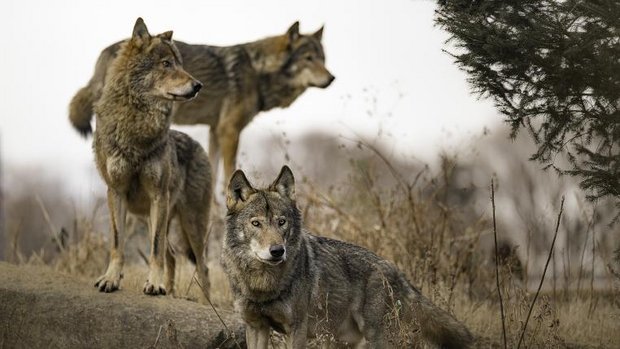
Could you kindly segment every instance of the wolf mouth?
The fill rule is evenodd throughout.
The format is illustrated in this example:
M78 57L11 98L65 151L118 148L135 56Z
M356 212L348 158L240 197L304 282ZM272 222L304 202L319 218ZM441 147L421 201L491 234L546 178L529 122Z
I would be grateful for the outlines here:
M172 93L168 93L168 95L172 97L173 100L188 100L194 98L197 94L198 93L193 91L186 94L182 95Z
M285 261L285 258L271 259L266 259L262 258L257 254L255 252L255 257L260 261L266 264L272 265L273 266L278 265Z

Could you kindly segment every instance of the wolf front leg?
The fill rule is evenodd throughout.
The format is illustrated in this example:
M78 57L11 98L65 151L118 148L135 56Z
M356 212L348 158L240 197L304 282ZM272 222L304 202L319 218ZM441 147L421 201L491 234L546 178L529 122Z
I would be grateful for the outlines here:
M221 147L221 151L223 160L225 181L229 180L236 167L236 159L239 142L240 130L236 128L232 127L226 127L221 130L218 134L219 143Z
M106 273L96 281L95 286L102 292L113 292L119 288L122 275L122 269L124 261L125 224L127 211L124 195L115 191L111 188L108 188L107 195L108 206L110 214L111 240L110 259Z
M243 103L232 103L227 102L222 111L220 117L218 124L216 128L217 141L220 147L223 161L224 169L225 182L229 181L236 167L236 157L239 144L240 134L249 121L250 116L248 115L247 106Z
M256 327L251 326L246 324L246 340L248 349L268 349L269 338L270 332L270 328L266 326Z
M151 199L149 224L151 236L151 248L149 260L149 273L148 278L144 285L143 292L148 295L165 295L166 293L164 270L165 254L168 247L167 243L167 239L169 216L169 192L167 191L156 196Z
M220 149L219 145L216 131L215 126L210 126L209 139L209 143L208 154L211 167L212 175L212 184L214 190L217 185L218 175L219 171ZM226 178L223 180L227 181L230 179Z
M302 323L293 328L287 339L287 349L303 349L306 347L307 337L307 332L308 322L307 315Z

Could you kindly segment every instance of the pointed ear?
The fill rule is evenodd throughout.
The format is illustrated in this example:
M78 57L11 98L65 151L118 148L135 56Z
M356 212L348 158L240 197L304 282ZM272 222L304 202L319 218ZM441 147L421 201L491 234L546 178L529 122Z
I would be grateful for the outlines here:
M229 183L227 190L227 208L230 210L234 208L241 202L247 201L250 195L256 191L251 185L247 179L243 171L237 170L232 176Z
M133 31L132 40L136 41L136 42L140 43L148 41L151 37L145 24L143 19L140 16L136 21Z
M312 34L312 36L316 38L319 41L323 40L322 39L323 32L324 26L322 26L319 30Z
M279 194L292 200L295 200L295 182L293 174L290 168L286 165L281 169L280 173L274 182L269 186L270 190L278 192Z
M170 41L172 40L173 31L167 31L165 32L160 34L157 36L165 40Z
M287 33L286 34L289 40L289 42L294 42L300 37L299 30L299 22L297 21L291 25L287 31Z

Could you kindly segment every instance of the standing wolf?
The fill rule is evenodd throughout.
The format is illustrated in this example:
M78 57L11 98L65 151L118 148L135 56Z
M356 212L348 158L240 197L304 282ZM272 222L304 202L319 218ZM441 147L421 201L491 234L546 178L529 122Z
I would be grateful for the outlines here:
M173 291L175 258L167 243L167 234L171 219L178 216L183 237L190 247L189 256L195 257L199 279L207 295L209 286L206 262L206 237L211 197L211 172L207 155L200 145L185 134L170 129L173 101L184 101L195 97L202 85L182 68L181 56L171 39L171 30L156 36L150 35L143 21L140 17L135 24L132 38L122 44L107 73L106 83L94 107L97 115L97 124L93 144L97 169L108 186L107 197L111 220L112 238L111 257L106 273L98 279L95 285L100 291L111 292L118 289L122 274L125 221L127 212L148 216L151 244L148 276L143 292L150 295L166 294Z
M323 28L310 35L300 35L299 25L295 22L285 34L249 43L226 47L220 47L204 45L193 45L175 41L184 61L184 68L192 75L205 84L199 96L189 103L177 104L173 110L173 121L178 124L206 124L210 126L209 154L215 174L217 172L220 152L223 158L225 179L229 179L235 169L237 152L241 130L260 112L279 107L287 107L310 86L326 88L335 78L325 67L325 56L321 42ZM86 86L79 90L70 103L69 118L76 129L85 135L91 132L92 105L100 98L111 61L116 57L122 44L121 42L110 46L102 51L96 64L94 75Z
M268 348L270 328L288 335L288 348L305 348L306 337L328 332L340 344L361 344L364 339L369 348L401 347L410 344L402 341L403 332L407 337L417 330L428 340L443 348L467 348L473 338L466 328L446 312L435 306L410 284L396 267L366 249L348 243L312 235L302 229L300 214L295 201L294 177L290 169L285 165L275 181L266 189L254 189L241 170L236 171L230 181L227 192L227 230L223 247L222 262L229 279L235 300L235 306L246 323L246 337L249 348Z

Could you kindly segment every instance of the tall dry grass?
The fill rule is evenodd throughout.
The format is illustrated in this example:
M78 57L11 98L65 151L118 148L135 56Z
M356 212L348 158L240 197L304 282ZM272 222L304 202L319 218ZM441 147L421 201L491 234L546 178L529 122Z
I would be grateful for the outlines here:
M394 186L388 187L376 185L380 176L373 167L362 161L354 162L355 174L350 178L351 188L334 195L318 192L308 185L302 193L305 223L312 231L362 245L395 263L421 291L437 304L452 312L479 336L478 347L500 347L503 334L493 255L480 242L492 232L492 222L482 217L465 217L463 208L448 204L450 178L457 163L449 157L443 156L439 172L433 173L427 168L404 175L387 161L387 175L394 177ZM615 348L620 346L620 336L617 332L620 315L620 293L617 285L586 289L573 287L575 280L563 283L562 295L558 296L548 285L550 281L545 279L543 291L533 305L531 320L524 332L524 324L537 289L527 288L526 261L520 260L516 251L519 247L504 244L499 250L499 288L502 295L506 322L505 333L508 348L516 348L523 334L522 348L547 348L590 347ZM610 273L615 272L612 259L607 259ZM548 254L551 245L538 246ZM542 269L528 271L534 275L542 273ZM582 265L582 271L589 268Z
M427 167L405 171L393 164L378 150L367 144L361 145L368 148L373 160L363 159L351 160L352 171L347 184L330 190L319 189L311 180L300 180L298 191L305 226L316 234L337 238L361 245L391 261L407 275L408 279L436 304L452 313L472 330L478 338L476 346L482 348L501 347L504 334L509 348L515 348L523 333L522 348L620 348L620 336L618 332L620 295L617 286L571 288L572 283L565 283L561 296L545 287L533 307L527 330L523 334L524 325L535 291L527 287L528 280L543 271L526 270L527 262L515 251L520 247L505 243L499 246L497 257L481 243L492 235L492 221L482 215L472 217L472 212L450 200L453 174L458 162L447 156L442 157L440 169L434 172ZM107 263L108 237L97 222L105 219L106 213L103 208L74 218L73 226L64 230L68 236L52 255L39 251L26 256L20 251L17 243L9 245L9 255L18 256L13 262L37 264L92 281L104 270ZM216 206L212 213L210 259L212 292L211 300L217 309L230 309L232 300L225 275L219 266L219 250L223 229L224 208ZM142 222L132 218L129 225L128 254L134 257L125 269L122 289L139 293L147 273L147 266L142 257L148 254L148 241ZM194 266L180 258L181 272L177 273L175 297L200 300L200 288L193 280ZM607 256L609 273L620 279L612 256ZM582 265L579 281L584 284L589 283L588 266ZM498 296L498 284L503 300L505 331L502 326ZM275 337L271 346L280 347L282 341ZM499 264L499 279L495 273L495 256ZM538 247L548 253L550 247L548 243ZM329 339L321 337L314 344L319 345Z

